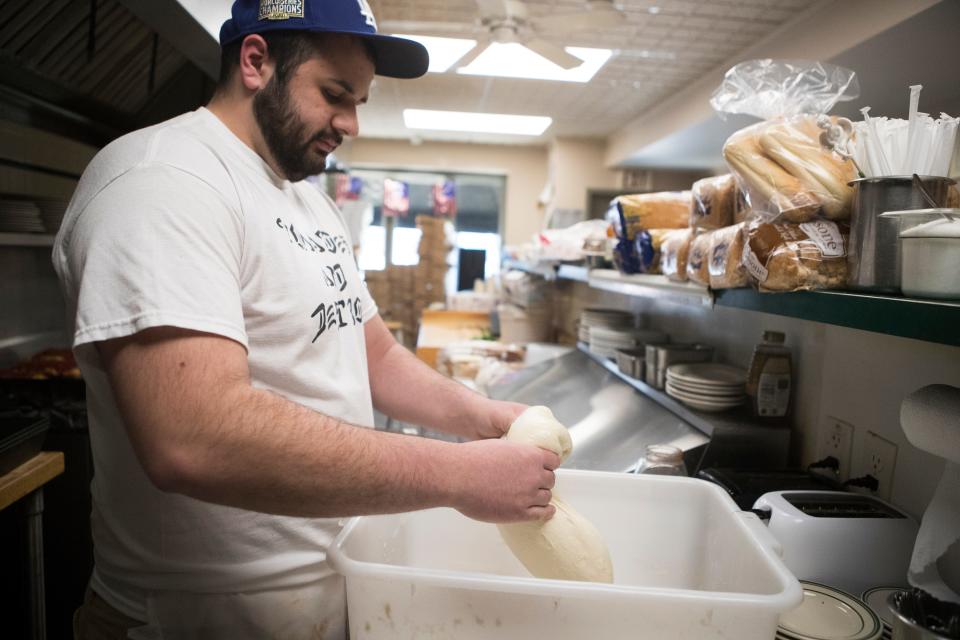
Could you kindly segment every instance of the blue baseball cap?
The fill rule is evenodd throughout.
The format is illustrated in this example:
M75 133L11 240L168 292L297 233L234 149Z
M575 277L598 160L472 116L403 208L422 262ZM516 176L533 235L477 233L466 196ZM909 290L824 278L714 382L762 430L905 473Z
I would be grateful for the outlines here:
M375 74L399 78L416 78L425 74L429 65L429 56L425 47L419 43L411 40L378 34L376 22L367 0L235 0L231 12L231 18L224 22L220 31L220 44L223 46L251 34L285 30L295 30L347 34L361 37L369 43L375 54Z

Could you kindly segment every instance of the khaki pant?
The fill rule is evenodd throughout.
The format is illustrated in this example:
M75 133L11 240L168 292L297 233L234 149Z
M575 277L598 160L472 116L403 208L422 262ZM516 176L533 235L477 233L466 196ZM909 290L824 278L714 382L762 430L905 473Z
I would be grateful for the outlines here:
M73 618L73 630L74 640L127 640L127 633L129 629L143 625L144 622L136 620L125 615L114 608L88 587L85 595L84 602L75 612Z

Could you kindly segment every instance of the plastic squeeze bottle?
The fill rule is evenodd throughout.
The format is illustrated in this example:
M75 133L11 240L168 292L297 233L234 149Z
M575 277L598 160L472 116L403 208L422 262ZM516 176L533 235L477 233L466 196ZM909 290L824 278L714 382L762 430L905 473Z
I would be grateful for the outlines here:
M785 336L782 332L764 331L762 340L755 348L749 369L746 387L747 394L750 398L755 415L762 417L782 417L788 413L792 384L792 361L789 349L784 346Z

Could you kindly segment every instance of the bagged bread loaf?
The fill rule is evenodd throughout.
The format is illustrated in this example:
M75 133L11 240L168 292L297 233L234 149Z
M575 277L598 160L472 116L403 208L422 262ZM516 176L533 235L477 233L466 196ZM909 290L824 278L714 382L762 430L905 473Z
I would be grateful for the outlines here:
M731 173L719 176L702 179L694 183L692 190L692 203L690 221L690 226L699 229L717 229L734 224L734 213L736 208L738 191L735 177Z
M637 237L636 242L636 248L639 260L639 272L649 274L660 274L661 270L662 242L671 229L650 229L641 231Z
M689 253L693 235L693 229L682 229L680 230L671 230L665 233L660 248L661 254L660 263L661 273L673 281L687 281L687 266Z
M820 130L814 116L800 116L794 118L762 122L746 128L732 135L724 146L723 153L727 163L743 184L751 208L767 220L779 222L808 222L821 217L833 220L849 219L853 192L848 183L858 176L852 162L823 147L820 142Z
M710 276L709 269L713 237L711 232L705 232L695 236L691 242L687 266L687 276L688 280L704 285L709 285Z
M788 291L841 288L846 285L848 236L848 227L825 219L807 223L795 224L757 222L748 227L742 257L743 266L762 291Z
M712 238L708 270L710 287L714 289L721 289L734 288L746 286L749 282L747 274L742 264L742 255L745 241L744 224L738 224L725 227L711 232Z
M619 238L634 241L638 232L645 229L660 229L683 228L688 226L692 197L689 191L682 192L664 192L619 196L612 201L607 216Z

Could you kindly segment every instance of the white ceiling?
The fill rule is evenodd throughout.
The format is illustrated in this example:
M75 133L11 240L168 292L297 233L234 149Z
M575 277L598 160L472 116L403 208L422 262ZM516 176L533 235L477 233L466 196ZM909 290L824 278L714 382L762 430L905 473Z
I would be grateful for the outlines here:
M727 135L750 120L741 116L721 122L708 108L709 95L731 63L751 57L796 57L824 59L854 68L862 79L862 99L841 107L841 113L870 103L877 112L896 117L897 104L906 107L906 86L918 82L924 83L923 106L933 112L960 111L956 73L948 71L960 52L960 40L954 34L960 18L960 1L914 0L613 0L624 13L623 23L613 28L539 32L542 37L558 45L607 48L619 51L588 84L468 76L449 72L407 81L377 77L369 104L361 108L361 137L374 138L544 145L556 137L606 138L609 162L621 166L712 168L721 166L720 149ZM169 0L153 3L121 0L209 73L221 22L229 15L231 0ZM542 136L534 137L407 130L402 121L403 108L416 108L550 116L555 121ZM486 0L369 0L379 23L439 22L433 34L469 37L483 34L477 6ZM568 13L575 28L577 14L586 10L586 0L523 0L530 18ZM212 37L201 43L171 17L170 5L181 5ZM643 58L641 51L656 51L655 57Z
M622 25L601 30L575 28L577 13L586 10L584 0L524 0L530 18L570 12L572 31L545 31L538 34L555 44L620 50L588 84L467 76L454 73L430 74L414 81L377 77L369 103L361 110L361 135L365 137L543 145L554 137L605 137L770 32L793 19L816 2L809 0L620 0L615 4L625 13ZM555 121L543 135L536 137L407 130L402 119L403 108L414 108L549 116ZM476 0L368 0L380 24L396 21L437 21L443 35L469 37L482 33ZM179 0L213 35L229 13L230 0ZM644 50L656 52L657 58L642 58Z

